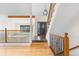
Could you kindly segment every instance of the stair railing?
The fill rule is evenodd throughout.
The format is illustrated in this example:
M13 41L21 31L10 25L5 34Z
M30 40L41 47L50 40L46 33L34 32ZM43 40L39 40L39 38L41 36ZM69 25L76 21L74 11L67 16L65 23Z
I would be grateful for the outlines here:
M51 34L50 35L50 46L52 50L54 53L54 55L59 56L69 56L69 42L68 33L66 33L65 32L64 37L59 35Z

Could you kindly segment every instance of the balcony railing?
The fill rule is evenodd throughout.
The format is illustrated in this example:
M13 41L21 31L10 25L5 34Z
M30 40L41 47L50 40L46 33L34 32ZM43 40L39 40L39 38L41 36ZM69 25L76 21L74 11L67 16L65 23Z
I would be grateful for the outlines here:
M30 32L23 32L19 30L10 30L4 29L6 30L0 30L0 43L27 43L31 42L31 36Z

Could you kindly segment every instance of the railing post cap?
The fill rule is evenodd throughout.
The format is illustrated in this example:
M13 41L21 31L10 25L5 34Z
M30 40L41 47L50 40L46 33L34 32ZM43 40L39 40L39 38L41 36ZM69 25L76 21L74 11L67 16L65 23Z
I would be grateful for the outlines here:
M66 32L65 35L66 36L69 34Z

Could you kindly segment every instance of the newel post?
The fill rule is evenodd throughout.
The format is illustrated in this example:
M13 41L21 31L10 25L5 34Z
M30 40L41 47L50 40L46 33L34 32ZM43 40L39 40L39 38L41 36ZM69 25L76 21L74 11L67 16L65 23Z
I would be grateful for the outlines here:
M5 28L5 43L7 43L7 28Z
M65 33L64 36L64 56L69 56L69 42L68 33Z

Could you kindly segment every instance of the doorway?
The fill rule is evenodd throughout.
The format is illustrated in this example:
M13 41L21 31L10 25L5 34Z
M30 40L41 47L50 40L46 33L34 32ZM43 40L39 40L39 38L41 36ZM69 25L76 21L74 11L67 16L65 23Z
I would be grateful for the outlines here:
M46 35L47 29L47 22L38 22L37 25L37 35L40 36L41 40L42 41L46 41L46 37L45 39Z

